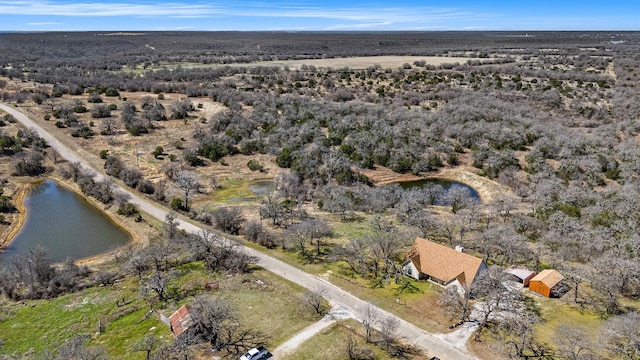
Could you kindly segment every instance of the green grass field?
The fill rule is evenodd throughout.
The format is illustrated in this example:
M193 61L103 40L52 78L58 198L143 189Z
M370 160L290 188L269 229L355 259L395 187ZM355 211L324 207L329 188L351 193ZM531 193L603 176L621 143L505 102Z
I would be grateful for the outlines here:
M168 339L171 335L168 327L163 324L156 315L144 319L148 309L138 295L137 279L129 279L121 283L105 287L95 287L49 300L26 301L21 303L10 303L5 300L2 304L3 320L0 324L0 337L5 342L0 350L1 354L22 354L32 349L38 352L48 349L53 350L57 345L78 335L91 335L91 344L101 344L115 357L130 359L139 359L141 354L130 353L130 345L138 339L150 332ZM116 301L124 298L127 301L135 300L126 306L116 307ZM97 334L99 321L101 321L105 330L101 334Z
M53 350L63 342L81 334L90 337L89 345L103 345L113 359L144 359L144 353L132 351L132 346L147 334L152 333L162 340L169 342L174 338L169 329L159 318L159 312L168 316L181 305L190 303L193 295L203 287L204 282L219 281L219 290L214 292L235 304L241 324L263 331L269 338L268 346L276 346L318 319L311 309L301 306L302 288L259 268L250 273L225 277L206 271L200 262L178 267L179 277L174 281L172 290L176 293L189 293L187 297L181 296L164 304L156 303L153 313L140 295L138 279L132 276L117 284L103 287L95 287L49 300L28 301L16 303L3 300L0 304L0 354L23 354L29 351L39 353L45 350ZM115 302L123 299L130 304L118 307ZM99 320L104 330L98 334Z

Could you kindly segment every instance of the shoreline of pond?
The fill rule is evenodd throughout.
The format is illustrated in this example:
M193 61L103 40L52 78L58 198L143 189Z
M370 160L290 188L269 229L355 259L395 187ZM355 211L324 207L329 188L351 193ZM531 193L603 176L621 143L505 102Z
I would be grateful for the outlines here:
M5 249L10 245L13 240L20 231L24 225L26 221L26 213L27 211L24 205L24 201L27 193L33 182L21 185L19 189L14 193L15 200L15 204L18 215L17 221L12 224L9 229L7 235L0 243L0 256L4 253Z
M441 169L426 176L418 176L411 174L399 174L388 171L394 175L391 176L382 171L378 171L378 173L383 173L382 180L373 183L374 186L382 186L397 183L425 180L441 180L449 182L456 182L467 186L477 192L483 204L491 204L496 198L497 194L501 193L506 194L512 194L511 190L493 180L478 175L466 166L457 166L459 167Z
M120 219L114 214L101 207L98 201L86 196L75 186L70 184L64 180L54 176L50 176L45 178L30 182L21 186L19 190L15 193L16 197L15 200L18 213L18 220L11 227L6 238L0 244L0 256L2 256L7 248L12 243L23 228L26 222L28 209L24 204L29 194L29 190L34 186L42 183L48 180L52 181L57 185L77 195L85 204L94 208L114 226L123 231L127 236L127 241L116 249L110 250L98 254L77 258L72 261L83 264L95 263L104 260L105 256L114 251L128 245L141 242L141 235L133 231Z

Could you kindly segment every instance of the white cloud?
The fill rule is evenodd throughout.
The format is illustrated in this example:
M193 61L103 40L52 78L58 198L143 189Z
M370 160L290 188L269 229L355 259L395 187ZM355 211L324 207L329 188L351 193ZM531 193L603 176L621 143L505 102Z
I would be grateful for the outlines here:
M55 22L31 22L26 24L28 26L45 26L56 25L60 25L63 23Z
M100 16L104 17L119 16L199 16L217 14L222 13L219 9L212 5L202 5L186 3L168 3L157 5L138 3L130 3L116 2L112 3L102 2L87 3L79 2L67 2L35 1L31 2L17 1L0 1L0 13L5 15L66 16L76 17L81 16Z
M369 23L347 24L338 24L329 26L324 29L326 30L371 30L378 29L382 27L386 27L393 24L392 22L381 22L379 23Z
M260 3L240 3L234 2L230 5L222 5L214 3L202 3L176 2L151 4L131 0L127 2L93 2L37 0L33 1L11 0L0 0L0 14L9 15L92 17L114 17L119 16L152 17L159 16L179 18L197 18L219 16L230 16L276 18L309 18L378 23L387 22L399 23L414 22L433 22L457 20L468 17L470 13L451 8L417 7L344 7L338 8L280 5L276 5ZM357 24L346 26L358 27Z
M399 7L375 8L309 8L307 7L295 8L288 7L284 8L261 8L241 9L233 10L236 15L263 17L308 18L315 18L356 21L403 22L434 21L447 21L469 16L472 13L451 9L424 7L412 7L403 8Z

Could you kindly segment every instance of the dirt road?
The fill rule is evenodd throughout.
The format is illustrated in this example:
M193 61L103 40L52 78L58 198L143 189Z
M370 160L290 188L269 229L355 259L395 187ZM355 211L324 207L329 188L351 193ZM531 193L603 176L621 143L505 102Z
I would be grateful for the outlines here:
M257 264L270 271L312 291L322 290L322 295L328 300L334 304L355 315L356 319L362 321L361 315L368 303L317 276L312 275L258 251L244 246L245 253L258 259ZM400 323L396 333L406 342L415 345L423 349L431 356L437 356L444 360L456 360L477 359L464 346L460 346L432 334L396 317ZM32 128L46 141L49 146L58 152L60 156L71 162L80 162L83 168L96 174L94 179L99 180L106 178L101 169L94 169L79 155L77 150L68 148L26 115L12 107L0 103L0 108L13 116L26 127ZM129 195L131 202L150 215L164 222L169 211L121 187L119 191ZM179 220L179 226L190 233L198 233L203 229L188 222ZM378 318L385 318L389 316L396 316L376 307L378 314Z

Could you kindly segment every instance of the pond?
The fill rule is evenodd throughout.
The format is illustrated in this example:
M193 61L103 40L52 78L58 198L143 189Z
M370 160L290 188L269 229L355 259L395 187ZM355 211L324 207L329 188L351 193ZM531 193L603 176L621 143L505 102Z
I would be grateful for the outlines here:
M26 221L20 231L6 249L0 256L0 264L16 254L22 253L38 245L42 246L48 249L51 260L55 262L63 261L68 258L75 259L87 257L99 254L124 244L130 240L130 235L121 228L117 226L99 210L87 202L80 196L60 186L52 180L47 180L41 183L33 185L25 199L24 204L27 211Z
M480 201L480 197L477 191L471 187L463 183L441 179L421 179L421 180L401 182L399 184L401 188L406 189L424 188L429 187L439 189L442 194L443 195L447 192L453 189L461 189L467 191L470 198ZM438 197L435 203L437 205L448 205L443 196Z
M251 183L248 187L251 192L255 195L263 195L270 191L274 186L274 181L270 180L261 180L263 181L258 181Z

